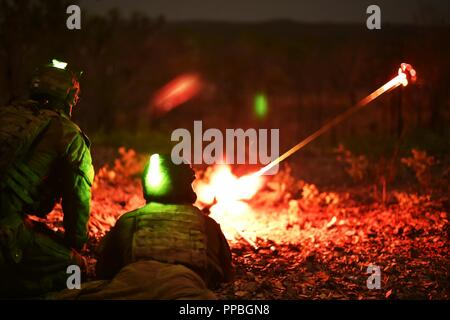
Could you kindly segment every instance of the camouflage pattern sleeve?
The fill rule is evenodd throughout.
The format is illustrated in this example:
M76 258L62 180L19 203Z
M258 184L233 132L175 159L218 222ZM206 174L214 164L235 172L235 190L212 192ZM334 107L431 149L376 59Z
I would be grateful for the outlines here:
M65 239L67 244L76 249L81 249L87 240L87 228L90 212L91 190L94 174L89 146L89 140L81 132L77 132L70 141L63 156L62 181L62 188L61 192L62 198L62 205L64 216Z

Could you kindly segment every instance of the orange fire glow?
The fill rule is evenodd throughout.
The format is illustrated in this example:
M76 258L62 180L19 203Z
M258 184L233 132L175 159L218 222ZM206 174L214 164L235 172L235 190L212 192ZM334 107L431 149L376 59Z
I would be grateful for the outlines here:
M234 238L234 233L244 231L246 223L251 223L252 217L252 208L244 201L251 199L258 191L263 186L264 178L259 176L251 175L238 178L232 172L230 166L222 164L210 167L206 170L204 179L199 179L194 182L194 188L198 196L197 205L200 207L210 206L210 216L220 223L225 234L228 239Z
M300 206L314 208L314 213L321 203L332 208L339 203L339 196L334 193L320 193L315 185L306 184L301 188L302 199L279 198L279 194L285 192L281 189L285 182L281 180L273 180L274 176L269 177L253 175L237 177L233 174L230 167L226 165L217 165L212 167L208 167L204 173L198 176L193 186L198 196L197 207L202 208L209 207L210 215L220 226L226 238L231 242L243 240L255 248L259 248L259 239L265 241L269 240L278 243L294 243L302 239L308 239L314 241L319 238L330 237L328 229L336 223L341 223L334 217L313 228L307 226L305 231L301 225L304 214L309 215ZM274 202L268 199L279 199Z

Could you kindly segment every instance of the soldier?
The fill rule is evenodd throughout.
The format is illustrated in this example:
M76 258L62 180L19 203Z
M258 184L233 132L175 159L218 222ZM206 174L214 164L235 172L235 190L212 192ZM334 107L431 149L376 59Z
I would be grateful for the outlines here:
M53 60L51 64L38 68L32 79L29 100L16 102L9 106L0 108L0 281L0 297L34 297L52 290L59 290L66 286L66 270L68 265L79 264L83 261L75 250L81 250L87 240L87 224L90 210L91 188L94 174L89 147L89 140L71 119L72 110L79 100L79 74L66 69L66 63ZM33 222L26 216L33 215L44 218L61 198L64 216L63 223L65 231L63 237Z
M84 284L82 290L78 292L67 290L56 298L79 299L215 299L214 295L209 289L216 287L219 283L230 280L232 275L231 253L227 242L218 224L211 218L202 213L197 207L193 206L196 196L191 185L195 177L193 170L187 164L175 165L168 156L153 154L144 172L142 181L144 194L147 204L143 207L123 215L103 240L100 256L96 269L98 277L113 280L107 281L98 281Z

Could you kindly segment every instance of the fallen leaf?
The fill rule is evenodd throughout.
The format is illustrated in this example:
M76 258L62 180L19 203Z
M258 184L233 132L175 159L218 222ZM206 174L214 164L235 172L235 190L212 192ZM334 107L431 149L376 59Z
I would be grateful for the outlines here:
M392 293L392 289L391 288L388 292L387 290L385 297L388 298L389 298L389 295L390 297Z

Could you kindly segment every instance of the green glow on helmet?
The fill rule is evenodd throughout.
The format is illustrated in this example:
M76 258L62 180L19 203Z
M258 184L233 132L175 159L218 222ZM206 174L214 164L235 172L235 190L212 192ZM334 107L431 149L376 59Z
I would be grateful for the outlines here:
M163 175L161 171L159 154L154 154L150 156L149 167L146 178L147 185L154 188L161 185L163 179Z
M146 173L144 181L145 181L144 189L146 194L151 194L156 196L160 196L165 194L169 191L170 187L170 181L169 176L165 169L161 164L161 159L159 154L151 154L149 162L148 169Z
M63 70L67 67L67 63L65 62L59 61L56 59L52 59L52 66L59 69L63 69Z

